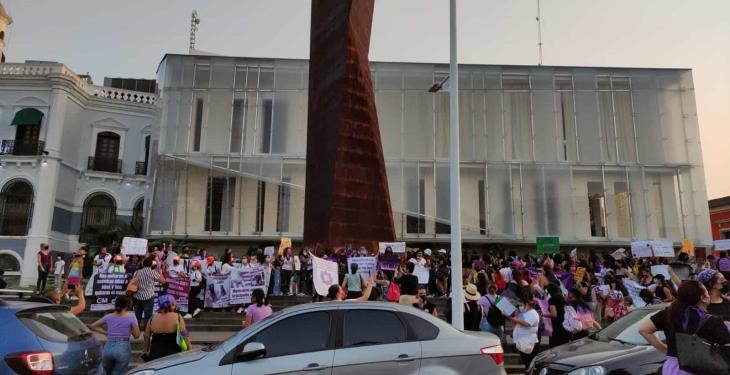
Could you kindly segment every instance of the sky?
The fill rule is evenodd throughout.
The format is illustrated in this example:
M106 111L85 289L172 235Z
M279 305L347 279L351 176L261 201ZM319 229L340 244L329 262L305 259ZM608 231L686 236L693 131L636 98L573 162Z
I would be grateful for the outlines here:
M104 76L154 78L157 66L165 53L187 53L191 10L197 9L202 19L196 45L198 49L222 55L264 57L308 58L309 40L310 0L1 0L14 20L6 40L8 62L47 60L62 62L79 74L90 72L96 84L102 84ZM684 68L693 69L708 197L715 198L730 195L730 173L727 141L730 137L730 27L730 0L542 0L543 64L549 65ZM536 0L458 0L459 61L464 64L537 64ZM448 62L448 0L376 0L371 43L370 60L377 61Z

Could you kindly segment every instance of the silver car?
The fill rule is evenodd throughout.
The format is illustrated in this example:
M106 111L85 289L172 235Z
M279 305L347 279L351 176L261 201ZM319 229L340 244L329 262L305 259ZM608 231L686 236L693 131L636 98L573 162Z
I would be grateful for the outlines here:
M458 331L443 321L414 308L392 303L368 302L325 302L294 306L283 310L240 332L219 345L178 354L152 361L129 373L134 375L189 374L211 375L252 374L308 374L312 375L361 374L429 374L438 375L461 374L506 374L503 364L503 350L498 338L488 333Z

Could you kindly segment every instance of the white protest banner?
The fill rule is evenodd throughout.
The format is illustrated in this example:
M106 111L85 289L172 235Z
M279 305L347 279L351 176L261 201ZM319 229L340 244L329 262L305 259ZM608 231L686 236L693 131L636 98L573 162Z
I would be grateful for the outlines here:
M631 248L632 254L636 257L675 257L675 252L671 241L633 241L631 244Z
M640 296L640 292L645 288L634 281L627 278L623 278L622 280L625 287L629 295L632 299L635 307L638 308L646 306L646 304Z
M273 246L269 246L264 248L264 255L267 256L271 256L273 257L275 251L275 247Z
M715 251L723 251L730 250L730 239L725 239L723 240L715 240L714 243Z
M419 264L415 263L413 264L415 265L413 275L417 276L418 280L418 284L428 284L429 282L429 269Z
M512 316L512 315L516 310L515 306L512 304L508 298L502 298L497 302L496 307L506 316Z
M227 308L230 304L230 278L226 275L208 275L206 278L205 305L206 308Z
M230 275L230 281L231 285L230 294L230 299L229 303L232 305L247 304L251 303L251 296L254 289L262 289L266 294L265 279L265 272L263 266L258 266L256 267L247 267L234 270Z
M352 264L357 264L358 268L357 273L362 275L368 278L372 275L377 274L377 259L374 257L350 257L347 262L348 272L349 273Z
M666 281L670 279L669 269L669 265L654 265L652 266L651 267L651 273L654 277L660 274L664 276Z
M631 252L634 257L653 257L651 245L651 241L632 241L631 244Z
M322 296L326 296L330 286L338 284L338 267L337 263L313 256L312 258L313 266L313 280L316 292Z
M675 251L672 245L672 241L651 241L651 246L653 250L655 257L668 257L670 258L675 257Z
M124 237L122 242L122 246L121 250L122 254L127 255L146 255L147 251L148 240L143 238Z
M379 245L379 251L381 254L385 252L386 247L390 247L393 252L396 253L405 253L406 251L406 243L404 242L380 242Z

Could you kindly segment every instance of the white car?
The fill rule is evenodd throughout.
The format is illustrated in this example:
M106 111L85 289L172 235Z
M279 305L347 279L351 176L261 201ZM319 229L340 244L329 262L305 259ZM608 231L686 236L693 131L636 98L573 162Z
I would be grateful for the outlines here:
M192 374L208 375L255 374L309 374L313 375L358 374L414 374L426 375L475 374L506 375L503 365L503 350L499 339L492 334L479 332L460 332L441 320L414 308L393 303L369 302L326 302L294 306L283 310L240 332L219 345L174 355L149 362L129 373L133 375Z

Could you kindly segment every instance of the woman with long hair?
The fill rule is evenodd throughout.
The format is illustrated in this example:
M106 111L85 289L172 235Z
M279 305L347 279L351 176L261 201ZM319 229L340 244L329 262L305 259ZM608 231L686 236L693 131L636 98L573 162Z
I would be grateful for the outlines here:
M268 302L262 289L253 289L251 298L252 304L245 309L245 318L243 322L243 327L246 328L264 319L273 313L272 309Z
M576 340L588 336L590 330L600 330L601 328L600 324L594 319L593 311L583 298L581 291L577 288L572 288L568 293L568 306L572 307L576 314L576 317L564 317L567 319L573 318L578 320L582 328L578 331L573 333L572 340Z
M663 302L671 302L674 300L674 296L672 292L673 287L670 283L666 281L664 275L660 274L654 275L654 282L656 285L654 292L655 297Z
M695 280L683 281L679 288L677 299L673 301L671 305L642 323L638 332L653 346L658 350L667 355L666 359L662 368L662 375L693 375L690 373L679 368L676 333L683 333L696 334L700 337L714 344L724 345L730 343L730 333L721 319L707 313L707 309L711 299L707 289L699 282ZM664 331L666 338L666 345L654 334L658 331ZM700 322L707 319L702 328L698 331ZM730 354L725 346L724 351L726 358Z
M145 360L152 360L181 352L182 350L177 342L177 327L179 326L188 347L190 347L186 326L184 321L180 314L176 312L176 299L171 295L163 295L158 298L158 312L153 316L145 327L144 346Z
M98 332L107 336L107 340L102 355L102 367L107 375L121 375L126 373L132 354L130 342L130 336L137 338L141 335L140 329L135 315L129 312L131 301L127 296L122 295L116 298L114 312L104 316L90 325L90 329Z
M291 247L284 248L284 252L279 258L281 265L281 293L284 295L288 295L290 292L291 281L294 268L294 261Z
M544 313L543 317L550 318L552 325L552 335L550 336L548 345L550 348L564 344L569 342L571 338L571 333L566 330L563 325L565 314L566 301L558 284L548 283L546 287L546 290L550 297L548 300L548 313Z

